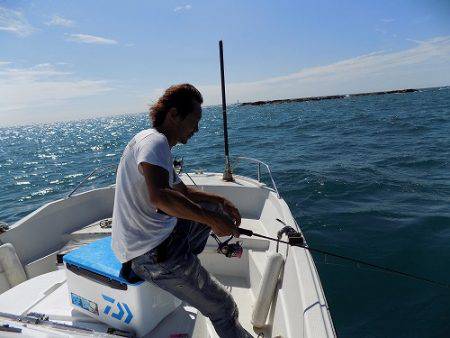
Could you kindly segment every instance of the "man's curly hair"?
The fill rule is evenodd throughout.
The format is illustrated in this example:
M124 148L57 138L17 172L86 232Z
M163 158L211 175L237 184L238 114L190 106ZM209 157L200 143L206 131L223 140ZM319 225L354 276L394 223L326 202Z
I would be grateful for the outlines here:
M162 125L165 119L167 112L172 108L176 108L178 114L179 114L183 120L187 115L193 111L194 107L194 102L203 103L203 98L200 92L191 84L186 83L184 84L179 84L169 87L153 106L150 109L150 118L152 121L154 128Z

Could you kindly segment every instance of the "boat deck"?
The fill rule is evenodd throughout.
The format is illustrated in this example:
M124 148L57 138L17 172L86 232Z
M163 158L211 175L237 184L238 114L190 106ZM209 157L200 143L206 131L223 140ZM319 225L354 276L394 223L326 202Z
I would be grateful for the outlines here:
M0 295L0 309L5 312L17 315L25 315L31 313L39 313L47 315L49 320L94 330L98 332L107 332L108 326L86 315L75 310L70 300L64 265L59 265L57 270L35 277ZM204 252L200 257L205 267L210 268L219 262L231 263L227 275L212 273L226 288L233 296L238 306L240 314L239 319L243 326L255 336L263 332L266 338L270 336L270 327L263 330L254 331L251 321L253 307L256 297L252 288L249 274L240 275L239 271L248 271L250 252L252 263L257 264L259 254L264 256L269 244L266 240L245 238L241 239L244 243L244 248L250 246L256 249L255 251L246 249L242 259L234 258L227 258L215 252L217 246L214 240L210 239ZM186 334L190 337L217 337L211 322L194 308L184 303L162 321L145 337L166 338L176 334ZM89 242L93 239L91 235L94 231L93 238L98 239L98 231L96 222L73 233L74 237L68 243L83 239ZM242 219L242 227L261 232L262 228L259 220L249 219ZM108 229L101 229L101 236L109 235ZM264 265L265 257L260 257L259 265ZM247 265L244 269L237 267L237 265ZM23 295L18 299L17 294ZM81 233L84 238L79 238ZM14 326L13 321L9 324Z
M93 318L74 310L71 304L64 265L56 263L63 253L111 234L111 228L100 226L100 221L111 218L114 198L114 185L88 191L48 203L16 223L6 232L0 235L0 244L7 243L10 256L16 256L16 268L26 273L25 281L13 284L7 275L0 271L0 290L6 291L0 294L0 325L10 324L12 328L20 328L25 336L58 337L110 337L107 326ZM239 308L241 322L248 331L259 337L332 337L336 336L320 280L311 255L307 250L280 244L279 251L283 260L283 270L271 270L269 263L274 256L278 256L276 243L255 237L243 236L237 240L241 241L244 250L241 258L229 258L217 253L217 243L211 237L204 251L199 257L203 266L229 289ZM199 189L226 197L238 207L243 217L241 227L272 237L286 225L299 229L285 201L272 189L257 181L245 177L235 176L235 182L223 182L222 174L208 173L190 174ZM192 307L183 304L159 323L146 337L168 337L172 335L207 338L217 336L209 320ZM38 325L20 322L13 316L29 316L31 312L40 313L48 317L48 321ZM254 307L259 310L264 309L260 323L263 331L254 331L251 322ZM268 286L267 280L276 280L276 284L263 294L269 297L258 298L261 289ZM61 323L72 325L61 329ZM262 282L265 271L269 277ZM189 181L184 175L182 179L189 185ZM51 321L57 322L53 328Z

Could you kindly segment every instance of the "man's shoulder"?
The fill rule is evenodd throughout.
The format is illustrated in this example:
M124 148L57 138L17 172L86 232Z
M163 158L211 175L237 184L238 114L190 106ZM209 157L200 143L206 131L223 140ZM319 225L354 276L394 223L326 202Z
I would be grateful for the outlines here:
M170 147L168 143L167 139L165 135L153 129L150 129L139 132L134 138L135 142L134 151L136 157L143 157L147 158L149 155L158 157L160 160L165 159L169 159L171 155Z
M146 143L150 142L156 146L159 145L164 145L168 142L165 136L156 130L152 128L148 129L146 129L141 131L134 136L134 141L138 144Z

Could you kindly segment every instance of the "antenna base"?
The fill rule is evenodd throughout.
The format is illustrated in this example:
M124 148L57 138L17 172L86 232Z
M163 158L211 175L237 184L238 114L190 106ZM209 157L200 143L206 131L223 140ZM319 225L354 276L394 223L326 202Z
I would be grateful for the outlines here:
M223 175L223 180L229 182L233 182L234 180L232 175L232 171L230 163L228 156L226 156L225 159L225 167Z

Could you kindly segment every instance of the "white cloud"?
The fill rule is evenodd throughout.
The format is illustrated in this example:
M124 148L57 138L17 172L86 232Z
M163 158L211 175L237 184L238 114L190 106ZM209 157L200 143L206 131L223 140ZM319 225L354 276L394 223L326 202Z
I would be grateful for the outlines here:
M407 38L406 41L412 42L414 43L421 44L425 42L425 41L414 39Z
M227 99L228 103L251 101L364 92L404 88L414 88L450 85L450 36L438 37L424 41L412 40L411 48L399 51L379 51L320 66L305 68L287 75L267 78L256 81L236 83L231 81L227 83ZM78 78L72 65L61 63L50 64L44 63L25 68L0 59L0 123L24 123L85 118L107 114L144 111L148 102L162 94L162 89L155 89L149 98L150 88L141 96L137 95L143 92L142 87L137 88L129 83L123 83L119 89L119 84L100 79ZM220 85L195 85L201 90L207 105L221 103Z
M51 107L72 99L78 99L84 97L97 95L113 90L107 81L101 80L79 79L72 77L72 73L58 69L53 65L48 63L40 64L26 68L21 68L5 67L4 63L0 70L0 91L2 94L0 97L0 115L6 115L12 112L23 110L33 111L39 107Z
M450 36L438 37L425 41L417 41L415 46L409 49L395 52L380 51L352 58L327 65L307 68L285 76L274 77L252 82L230 83L226 86L228 102L265 100L270 99L305 97L309 96L341 94L414 87L438 86L450 84ZM198 86L203 93L206 104L216 104L220 102L220 87L215 85Z
M73 27L75 23L74 21L63 17L58 15L53 15L52 19L44 24L51 26L72 27Z
M390 18L386 18L379 20L384 23L391 23L395 21L394 19Z
M174 12L182 11L186 11L191 9L193 7L189 4L181 6L177 6L174 10Z
M0 69L0 80L11 80L15 82L22 81L33 81L37 79L40 79L65 75L69 75L69 72L65 72L58 70L52 65L48 63L43 63L27 68L11 68Z
M13 10L0 6L0 31L4 31L12 33L17 35L23 37L27 36L33 33L35 29L31 26L25 17L22 12Z
M115 40L97 36L85 34L70 34L67 39L68 41L72 41L80 43L97 44L112 45L117 44L119 43Z

